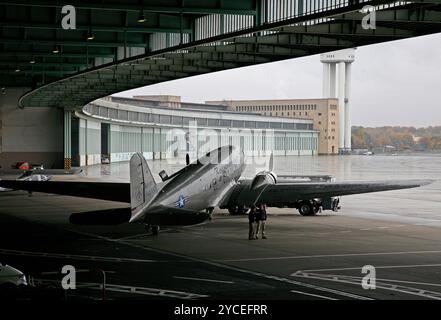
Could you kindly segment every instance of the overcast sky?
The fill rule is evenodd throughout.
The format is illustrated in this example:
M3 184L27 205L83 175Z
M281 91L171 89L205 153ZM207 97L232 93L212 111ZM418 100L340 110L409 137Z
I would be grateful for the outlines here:
M352 124L367 126L398 125L419 127L433 125L441 125L441 34L427 36L367 46L358 48L352 70ZM183 101L194 102L203 102L207 100L238 99L320 98L322 91L322 67L318 55L225 71L144 87L118 94L124 96L158 94L181 95Z

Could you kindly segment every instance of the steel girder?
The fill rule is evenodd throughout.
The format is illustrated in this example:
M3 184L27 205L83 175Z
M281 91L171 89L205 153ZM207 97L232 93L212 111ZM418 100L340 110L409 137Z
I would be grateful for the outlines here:
M163 50L91 70L39 88L24 96L21 101L23 106L62 106L70 108L78 108L97 98L117 92L142 86L221 70L258 64L369 44L417 36L441 31L440 4L435 0L428 3L423 1L377 11L377 29L365 30L361 27L362 14L355 10L347 10L337 14L314 14L311 19L287 20L285 24L278 22L270 25L234 33L229 36L217 37L180 46L167 50ZM318 18L329 18L328 20L319 22Z

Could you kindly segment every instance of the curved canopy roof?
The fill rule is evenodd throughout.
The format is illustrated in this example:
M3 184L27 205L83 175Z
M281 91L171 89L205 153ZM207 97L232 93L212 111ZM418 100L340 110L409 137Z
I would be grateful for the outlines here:
M50 106L76 109L95 99L118 92L147 85L201 74L297 57L433 33L441 31L441 6L437 0L398 3L384 0L355 2L339 1L325 8L313 7L314 0L292 1L300 6L292 9L292 15L270 17L268 6L272 0L238 0L208 1L196 0L174 1L169 0L153 1L86 1L74 0L70 3L76 7L78 28L74 31L61 29L61 6L51 1L0 1L3 11L0 62L1 86L28 86L33 89L20 98L20 105L24 107ZM361 26L364 15L359 10L366 4L377 5L376 28L366 30ZM146 22L137 21L141 14L145 14ZM58 53L51 52L58 47Z

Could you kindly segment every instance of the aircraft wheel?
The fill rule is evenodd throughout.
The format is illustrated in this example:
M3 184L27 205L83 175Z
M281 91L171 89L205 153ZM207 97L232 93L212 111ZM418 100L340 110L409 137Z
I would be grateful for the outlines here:
M151 226L151 230L153 235L158 235L160 230L160 227L156 225L155 226Z
M315 214L315 209L313 205L310 201L302 201L299 206L298 209L299 213L303 216L311 216Z
M313 206L314 208L314 214L316 214L320 212L322 211L320 211L321 205L318 203L314 202Z

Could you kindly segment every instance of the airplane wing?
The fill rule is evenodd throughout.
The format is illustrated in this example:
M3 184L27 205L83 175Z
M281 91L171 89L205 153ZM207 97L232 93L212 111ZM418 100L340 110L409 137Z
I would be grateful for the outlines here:
M80 197L130 203L130 187L129 183L109 182L72 181L28 181L6 180L0 180L0 187L9 189L30 191Z
M247 206L257 203L265 203L269 206L279 207L296 203L297 201L340 196L375 192L402 189L419 187L433 182L429 180L403 180L389 181L358 181L336 182L303 182L287 183L265 184L258 188L252 189L250 181L243 181L232 194L227 203L222 206L226 207L233 205L243 205Z
M9 176L15 175L19 176L24 174L25 173L33 174L50 175L77 175L79 174L84 170L76 168L74 169L67 169L69 170L61 169L34 169L30 170L8 169L0 169L0 176L11 175Z

